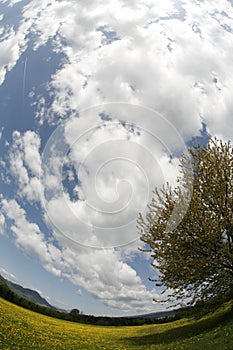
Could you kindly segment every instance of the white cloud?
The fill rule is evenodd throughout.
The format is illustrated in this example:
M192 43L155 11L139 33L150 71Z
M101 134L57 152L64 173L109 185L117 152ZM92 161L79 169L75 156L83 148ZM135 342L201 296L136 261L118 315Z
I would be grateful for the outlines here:
M40 140L39 136L35 133L31 131L27 131L23 136L23 143L25 158L25 163L34 176L40 177L39 176L41 171L41 162L39 150L40 148Z
M0 59L0 86L5 81L6 75L16 64L22 55L26 50L28 46L28 37L31 33L35 40L33 47L35 51L42 45L46 44L49 39L56 34L60 24L56 21L52 20L51 12L49 13L50 17L45 15L51 8L51 7L46 0L41 0L39 3L35 1L31 1L25 6L22 5L22 16L19 23L19 27L16 31L12 26L6 26L2 28L0 47L1 56ZM21 2L23 0L10 0L8 6L12 7L17 3ZM58 1L54 1L53 4L58 5ZM41 28L41 18L43 18L43 23ZM3 2L7 4L8 0ZM44 16L41 16L42 12Z
M4 234L5 228L5 217L1 212L0 214L0 234Z
M125 216L112 215L112 219L100 213L93 211L89 213L89 206L83 207L83 201L72 202L68 194L61 193L58 197L60 166L67 159L55 153L56 144L52 143L51 148L52 155L51 159L42 159L50 162L44 162L45 177L41 180L46 182L45 191L50 192L45 219L47 223L52 219L54 236L62 248L60 251L41 231L38 224L29 221L26 216L26 211L14 200L2 200L3 213L13 222L11 229L15 237L16 245L30 256L39 259L44 268L55 275L67 277L74 283L84 288L106 305L127 312L133 311L148 312L152 306L152 292L148 291L134 269L125 262L129 257L124 254L120 254L113 249L90 249L76 243L70 242L70 238L87 246L93 246L116 245L117 242L122 243L122 238L127 243L135 238L135 219L145 191L143 181L143 177L140 169L130 162L123 163L119 162L117 167L119 179L124 178L135 188L142 181L140 190L132 202ZM19 188L19 194L26 197L29 201L36 199L37 184L33 182L38 180L38 187L41 186L38 174L42 172L42 161L39 154L40 142L38 135L28 130L24 135L16 131L13 134L13 143L10 149L10 157L11 169ZM88 164L88 169L91 174L87 179L79 177L86 185L78 186L79 190L83 190L88 201L100 205L107 200L111 210L115 206L112 197L114 187L112 183L108 181L108 174L116 170L115 166L110 166L106 173L100 174L97 185L99 189L100 198L93 196L87 188L92 186L93 176L97 168L93 157ZM92 140L88 143L91 149L113 141L126 141L129 134L134 140L134 132L130 132L119 123L110 123L108 129L97 129ZM78 163L89 154L85 147L86 139L83 139L76 149L72 149L69 160ZM76 119L67 130L66 135L72 145L73 138L72 133L78 127ZM122 223L132 212L134 220L130 227L121 229ZM127 143L122 149L122 155L132 157L135 149L136 142L131 151L127 150ZM124 203L124 187L117 188ZM101 232L110 225L114 225L112 232ZM130 254L135 251L135 244L131 248L124 249ZM45 170L48 163L52 168L52 175ZM119 144L111 149L110 156L119 148ZM137 153L135 161L143 157L143 154ZM97 164L103 159L96 155ZM56 226L60 229L60 233L56 233ZM103 226L98 230L96 223ZM53 177L55 181L46 181ZM145 197L144 206L147 202Z
M137 240L136 226L135 222L139 210L144 210L148 201L148 197L155 183L163 183L166 178L166 172L169 171L169 175L176 172L176 164L169 161L169 156L165 156L162 149L161 141L157 139L146 130L134 128L129 124L120 123L116 120L110 121L102 121L98 112L103 112L102 107L81 112L79 118L72 118L62 127L57 129L49 141L42 161L44 168L45 179L55 176L58 180L56 188L45 180L45 193L48 193L46 203L45 222L52 222L55 237L64 248L63 255L64 260L72 273L64 272L65 276L91 293L94 297L99 299L106 305L127 312L131 310L145 312L151 310L153 297L157 295L156 290L148 291L134 269L126 262L138 246L139 242L128 245L118 252L114 247ZM71 198L69 193L64 191L58 178L59 172L62 162L73 165L73 170L78 177L79 182L75 187L77 192L82 192L82 200L75 200ZM104 110L112 117L113 111L111 105L109 112L106 105ZM112 247L111 249L96 249L96 247ZM164 120L161 120L160 127L164 126ZM153 156L153 151L157 151L155 159ZM139 114L139 110L134 109L135 114ZM68 173L68 178L75 178ZM126 105L120 107L125 111Z
M136 221L139 211L143 212L151 197L152 191L155 186L160 186L168 180L174 184L178 171L176 158L171 161L170 156L171 150L167 149L167 155L164 154L166 128L170 129L168 144L174 141L179 149L184 146L176 134L172 135L174 129L162 119L150 111L129 106L125 104L117 107L134 115L139 120L141 111L143 116L147 113L146 123L151 122L150 118L157 121L154 133L152 128L148 129L132 126L132 124L123 124L116 120L110 121L102 121L99 113L108 110L111 117L114 109L113 105L92 109L82 112L78 118L71 118L62 128L58 128L49 141L43 156L46 217L52 221L53 225L71 239L86 246L103 247L114 247L127 244L138 239L136 228ZM74 192L81 196L80 200L72 198L70 191L66 190L61 182L61 176L63 164L73 164L73 177L70 177L70 170L68 170L68 179L78 177L78 182L75 183ZM160 128L160 138L157 133L157 128ZM162 129L165 133L163 137Z
M199 5L195 2L184 1L182 5L185 15L183 20L179 20L179 9L174 1L164 1L160 4L142 0L134 4L124 1L111 1L107 4L102 1L85 3L68 0L61 2L55 0L50 3L43 1L39 3L32 1L23 7L22 21L16 33L11 27L2 43L1 81L3 81L7 70L14 66L27 44L26 38L29 33L33 34L35 50L52 38L55 50L63 51L67 58L67 62L54 76L50 84L54 94L54 101L50 109L50 116L58 113L62 117L72 110L76 111L91 105L113 101L126 101L130 103L137 103L154 108L160 112L174 124L185 140L197 135L201 127L201 117L206 123L210 133L231 138L228 125L232 123L231 114L232 106L229 94L233 83L228 67L232 61L233 36L229 29L231 25L232 6L229 1L204 1ZM103 39L109 32L115 32L119 40L111 42L105 46ZM105 27L106 33L100 30ZM213 83L215 78L219 83ZM203 89L197 89L202 84Z
M4 82L6 75L16 64L23 52L27 49L27 45L28 41L27 35L30 29L31 21L29 21L20 23L19 29L16 31L11 27L7 26L3 28L3 32L1 37L0 48L1 53L0 62L0 86Z
M151 306L155 291L151 292L147 291L141 280L134 269L124 262L119 254L114 249L100 250L92 250L71 244L68 248L69 243L63 236L63 243L65 242L66 246L62 251L57 248L51 243L47 242L45 237L38 225L27 220L25 210L14 200L7 201L3 199L1 204L3 210L6 215L13 223L11 229L14 234L16 245L31 257L38 258L46 270L52 273L56 276L63 276L68 278L74 283L84 288L101 301L112 308L118 308L125 312L132 311L149 311Z
M77 295L82 296L82 290L81 289L77 289L76 292Z
M13 138L13 143L10 149L9 156L11 175L16 179L19 190L19 195L24 196L30 201L39 201L40 203L41 197L42 185L39 178L41 171L41 159L39 151L40 151L40 139L39 135L32 131L28 130L23 134L17 131L14 131L12 136Z
M0 84L2 84L5 78L6 73L7 69L10 70L15 64L19 56L19 48L16 41L17 41L14 34L13 30L7 35L9 35L7 39L6 39L0 43L1 56L0 63Z
M122 261L120 255L112 249L102 250L93 250L91 251L82 249L82 252L75 256L75 253L68 249L64 254L64 259L69 260L74 264L79 273L69 277L73 281L89 291L93 296L112 308L120 309L125 312L132 311L139 311L143 312L151 309L152 302L152 298L158 294L154 291L147 291L141 280L134 269Z
M9 200L3 199L1 202L2 209L5 214L13 223L11 226L11 230L14 234L15 238L15 242L17 246L28 254L29 256L39 258L42 264L45 268L56 276L60 276L61 272L59 269L59 265L62 265L61 256L61 252L54 246L50 243L46 242L46 239L44 235L40 230L39 226L36 224L27 220L25 210L14 200Z
M151 0L140 0L135 3L123 0L77 2L69 0L46 2L30 1L23 9L21 22L17 31L10 27L1 43L0 82L4 81L6 73L13 68L26 47L30 33L34 51L52 39L53 50L63 52L66 59L52 77L48 87L53 100L47 111L44 96L39 98L37 117L41 121L56 123L58 116L67 121L49 141L45 157L41 160L40 137L34 132L19 133L15 130L9 156L11 175L15 178L20 198L41 203L41 190L44 191L46 208L44 215L45 222L53 225L54 235L62 246L62 250L57 249L40 230L38 225L29 221L25 212L16 201L3 200L4 214L14 222L12 226L17 245L30 254L38 257L45 268L56 275L63 275L84 288L107 305L125 310L148 310L155 291L148 291L135 271L127 262L134 253L136 243L125 247L120 254L116 249L95 249L99 247L114 247L137 240L135 221L138 212L143 211L150 198L152 189L167 181L174 184L177 173L177 159L173 156L184 150L184 142L198 135L204 121L210 134L232 139L233 105L231 94L233 86L233 77L230 69L233 57L233 35L229 29L232 25L233 9L229 2L215 0L198 2L182 1L185 16L182 21L176 2L167 0L156 3ZM76 181L73 196L62 182L66 174L70 184ZM60 174L65 165L72 165L65 174ZM114 33L116 40L112 40L110 33ZM88 250L85 246L91 246L96 248ZM11 6L17 1L10 1ZM40 173L43 177L41 184Z
M116 245L116 243L129 242L135 239L135 219L147 186L142 170L130 161L123 162L108 168L106 173L100 174L96 187L100 192L97 196L87 189L92 186L94 175L98 166L104 160L97 154L92 156L87 166L90 176L86 178L79 175L84 184L78 187L84 191L86 199L96 205L102 205L106 202L110 211L114 209L113 193L115 184L108 180L110 174L118 169L118 177L130 183L134 190L132 203L126 206L126 215L113 215L108 218L108 214L89 211L89 206L84 207L82 201L72 201L68 194L62 193L58 196L58 187L53 185L53 181L47 182L51 175L46 172L46 165L52 165L52 173L55 179L54 183L59 185L59 169L65 158L55 153L56 143L52 143L51 149L52 153L51 159L43 164L45 172L46 190L51 191L45 214L45 221L49 223L52 218L54 235L63 250L57 249L41 231L38 225L28 220L26 216L26 211L14 200L2 200L3 213L13 222L10 230L14 233L16 245L30 256L38 258L45 269L57 276L64 276L68 278L74 283L84 288L106 305L127 312L136 310L142 312L149 311L152 305L152 292L148 291L134 269L124 261L130 258L112 249L90 249L83 246L94 246ZM20 194L26 195L26 199L37 198L33 194L36 187L34 180L41 181L36 177L41 171L41 159L39 154L40 142L38 135L28 130L24 135L14 131L13 136L13 143L10 154L11 169L18 183ZM140 154L140 144L132 143L133 148L131 151L126 141L129 136L136 142L138 137L118 123L109 123L109 128L97 129L88 144L91 150L98 146L105 145L105 152L99 153L111 158L121 145L122 156L128 152L129 160L134 154L135 162L143 158L144 154ZM85 137L70 153L69 161L74 161L76 165L88 156L88 151L84 145L87 141ZM73 140L72 131L75 132L79 118L71 123L66 135L72 145ZM125 202L124 195L130 189L122 187L117 188L121 201ZM128 227L121 227L128 216L133 214L133 223ZM130 254L135 251L135 244L123 250ZM110 148L108 142L121 142ZM147 157L148 165L141 166L146 168L151 162ZM134 191L141 184L138 194ZM69 238L82 244L72 243ZM60 229L60 233L56 233L56 226ZM145 196L143 206L148 202ZM95 224L101 225L103 227L99 229ZM139 152L135 154L135 146ZM106 153L108 148L110 153ZM106 210L106 206L101 208Z
M231 112L232 108L228 92L232 86L232 78L228 68L232 59L233 35L222 27L230 22L222 12L232 13L232 8L227 1L221 3L204 1L201 6L186 1L183 5L186 12L185 21L166 17L178 13L173 2L167 2L160 8L147 1L137 3L137 7L119 1L112 9L108 7L100 13L96 5L90 13L83 11L71 15L73 25L69 26L65 19L58 34L68 42L64 49L69 61L54 75L51 85L55 98L50 112L57 113L64 117L70 110L77 111L83 108L112 101L122 101L150 106L163 114L179 131L185 141L200 132L202 118L207 124L210 134L217 134L220 129L222 136L225 132L231 138L227 125L231 124ZM93 35L99 25L106 25L118 34L121 40L115 41L108 45L101 45L101 37ZM82 33L82 30L96 40L84 42L72 32ZM216 75L222 88L220 93L213 80ZM118 10L124 9L117 22ZM128 11L133 11L135 16L127 16ZM201 84L204 88L204 92L197 87ZM213 13L217 9L217 21ZM71 7L67 7L66 12L71 12ZM79 46L72 40L77 40Z
M0 273L4 278L13 282L18 282L18 281L15 275L11 273L5 269L1 267L0 268Z
M12 7L13 6L17 3L21 2L23 0L4 0L1 2L6 3L8 2L8 6Z

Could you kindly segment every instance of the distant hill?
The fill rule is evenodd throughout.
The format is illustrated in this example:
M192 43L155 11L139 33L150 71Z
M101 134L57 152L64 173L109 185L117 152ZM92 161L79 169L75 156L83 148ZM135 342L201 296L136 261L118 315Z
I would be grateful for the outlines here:
M167 317L173 316L175 315L175 311L173 310L169 310L171 311L166 311L150 313L141 315L132 316L128 316L128 318L150 318L157 319Z
M37 312L54 317L71 321L84 323L91 324L95 324L107 326L136 326L144 324L162 323L165 322L172 321L176 315L175 316L175 311L168 311L152 313L141 315L134 316L116 317L99 316L87 315L80 313L79 310L74 309L69 312L57 308L49 304L46 299L42 298L38 292L29 288L25 288L4 278L0 274L0 296L16 304Z
M138 326L144 324L162 323L170 321L174 319L172 311L168 311L156 313L146 314L141 316L121 317L114 317L100 316L86 315L79 312L81 311L74 309L69 312L65 310L61 310L56 308L48 303L45 299L41 297L39 293L34 290L27 288L21 286L5 279L0 275L0 296L11 302L24 307L33 311L41 313L50 316L70 321L88 324L93 324L107 326Z
M18 295L18 296L36 304L44 306L57 310L57 308L51 305L47 302L47 300L40 296L40 295L37 291L27 288L22 287L22 286L12 282L4 278L0 275L0 283L3 284L3 283L7 284L11 291Z

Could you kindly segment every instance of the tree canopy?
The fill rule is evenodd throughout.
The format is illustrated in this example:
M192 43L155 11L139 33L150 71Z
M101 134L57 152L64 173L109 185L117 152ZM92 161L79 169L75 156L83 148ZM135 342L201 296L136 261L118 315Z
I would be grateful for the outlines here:
M148 210L144 218L140 212L138 220L138 227L141 239L146 245L153 259L152 265L158 270L159 276L157 285L162 285L172 291L167 300L189 300L187 304L194 304L198 301L204 301L227 295L232 296L233 286L233 150L230 141L225 143L216 139L211 139L206 147L196 146L189 150L189 156L183 156L180 163L180 174L175 188L171 188L168 184L159 189L155 188L153 201L148 205Z

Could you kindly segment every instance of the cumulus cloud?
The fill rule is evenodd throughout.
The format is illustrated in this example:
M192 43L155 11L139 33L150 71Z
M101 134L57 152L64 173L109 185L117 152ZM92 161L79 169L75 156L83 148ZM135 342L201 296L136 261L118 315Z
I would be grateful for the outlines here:
M38 258L46 270L57 276L61 276L69 278L72 282L86 289L96 298L100 300L106 305L127 312L131 310L144 311L149 311L152 304L152 298L156 293L147 290L135 270L126 263L122 261L120 254L113 249L103 250L91 250L66 243L62 251L50 242L47 241L45 236L41 231L38 225L27 220L25 210L14 200L8 200L3 199L1 203L2 209L8 219L12 221L11 230L14 234L16 245L31 257Z
M147 119L143 120L144 127L136 126L132 123L119 122L115 116L116 112L112 104L106 106L84 111L77 117L71 118L63 127L59 127L51 137L43 154L43 169L44 179L46 216L58 230L71 239L86 246L103 247L113 247L125 245L138 239L135 222L139 211L143 212L151 198L152 191L155 186L160 186L169 180L173 184L178 174L177 160L174 156L171 160L172 150L167 146L173 142L172 148L176 144L178 149L184 146L174 128L162 118L151 111L122 104L114 107L124 112L123 119L127 111L139 120L141 111L143 117L147 111ZM155 128L150 127L151 118L155 123ZM69 167L67 177L65 171L61 170ZM103 117L104 112L108 111L107 115Z
M5 226L5 217L1 212L0 214L0 234L4 234Z
M141 1L136 8L125 2L123 14L133 10L134 16L119 16L119 21L115 20L118 12L108 17L109 7L100 15L96 6L89 16L85 13L85 21L82 16L83 11L72 15L77 20L72 20L73 25L69 27L65 20L58 34L67 41L67 46L63 49L69 60L54 76L50 85L54 95L54 101L49 112L65 117L69 111L75 111L98 104L114 101L122 101L134 104L140 104L154 108L166 117L180 132L185 141L198 134L204 119L211 134L226 133L227 137L231 137L227 125L232 124L231 112L232 108L229 94L232 84L232 77L228 68L232 58L232 50L229 50L229 43L233 43L232 32L226 29L230 22L223 12L232 13L232 6L226 1L220 5L215 2L211 4L204 1L200 7L193 3L187 2L183 4L185 15L184 20L179 19L178 11L172 2L166 2L160 9L148 2ZM98 35L94 36L99 24L107 26L119 36L120 40L114 41L109 45L101 45L101 39ZM89 37L93 33L92 40L82 43L78 35L72 35L77 22L77 33L81 27ZM122 3L120 2L114 7L121 9ZM78 41L78 46L70 39L71 37Z
M22 22L17 31L16 32L12 26L1 27L0 34L1 34L0 51L1 49L0 66L0 86L4 82L7 72L11 71L13 67L14 67L24 51L27 49L27 44L28 42L27 35L30 29L30 22Z
M51 119L58 115L63 118L72 111L76 112L91 105L114 101L125 101L154 108L172 122L186 141L200 132L202 119L206 122L209 133L231 138L228 125L232 123L231 113L232 109L231 99L229 93L232 87L232 76L228 68L232 59L232 38L231 19L232 7L229 1L224 1L220 4L216 1L203 1L199 6L194 2L184 1L179 8L175 2L168 0L156 5L150 1L141 0L135 4L119 0L106 4L101 1L85 3L66 0L65 2L54 1L48 4L45 0L38 3L32 1L23 7L21 23L16 33L12 27L6 32L1 44L1 79L3 83L6 72L12 68L26 47L29 33L33 34L33 46L35 50L52 39L55 50L63 52L67 58L67 62L56 73L50 83L51 92L55 95L49 113L38 113L42 119L49 115ZM113 32L119 40L110 40ZM106 38L109 45L105 45Z
M50 8L47 1L40 1L40 3L36 3L35 1L31 1L26 5L22 4L22 14L19 26L16 30L12 25L8 25L0 27L0 33L1 37L0 48L1 53L0 62L0 85L2 85L5 80L7 72L11 71L18 61L23 53L28 49L28 36L31 34L33 38L35 38L33 45L34 50L36 50L42 45L46 43L51 37L55 35L59 27L59 23L56 21L51 21L51 17L47 17L47 23L45 19L46 18L47 6L49 10ZM21 2L22 0L2 1L12 8L17 3ZM43 28L40 27L42 11L44 12L43 21ZM56 25L52 29L52 24ZM59 3L55 1L55 5Z
M44 235L40 230L39 226L35 223L28 221L27 219L25 210L14 200L9 200L3 199L1 202L1 206L3 211L9 220L11 220L13 223L10 228L14 235L16 245L28 254L29 256L38 258L46 269L58 277L60 274L59 265L62 264L61 259L61 254L59 250L51 243L46 242L46 239Z
M69 121L62 129L63 135L58 131L59 138L55 141L63 141L69 153L61 154L57 143L52 140L49 154L44 153L43 159L40 154L40 137L30 130L22 134L15 130L9 158L12 174L19 189L19 195L28 199L41 201L41 197L34 195L38 190L32 179L37 179L47 201L44 214L44 221L51 227L53 234L61 249L58 249L48 236L41 232L39 225L29 220L25 211L16 200L2 200L2 209L7 218L13 222L10 228L14 235L16 245L32 257L38 258L45 269L57 276L62 276L67 278L77 285L82 287L107 306L127 312L131 311L146 312L152 308L152 298L157 294L155 290L151 291L147 290L134 268L130 266L127 262L138 246L138 242L124 248L121 252L113 247L137 240L135 221L139 209L146 207L148 192L148 181L146 171L150 169L154 160L155 176L150 174L155 181L158 172L159 164L149 154L147 149L141 148L137 132L128 125L109 121L107 127L97 112L95 116L100 122L102 127L98 128L91 132L92 138L88 133L75 145L74 140L76 134L75 130L79 130L79 121L85 118L84 128L90 121L86 115ZM61 177L62 167L65 161L73 163L72 174L68 175L72 182L78 175L79 180L76 186L84 195L83 200L71 198L70 194L61 186ZM98 172L99 164L104 164L106 155L110 162L104 172L100 171L95 184L95 176ZM95 153L96 147L105 147L102 151ZM95 249L111 245L112 249ZM123 188L118 184L123 180ZM79 172L80 164L84 168ZM145 158L144 164L138 165ZM95 186L95 191L88 190ZM161 181L160 173L157 181ZM44 175L39 179L39 173ZM159 151L159 145L155 145ZM151 184L155 183L150 179ZM89 155L90 159L86 161Z
M233 57L233 34L232 24L233 10L230 2L218 0L197 2L184 1L178 6L176 2L168 0L157 3L151 0L141 0L134 4L126 0L76 2L69 0L48 2L44 0L39 2L31 1L23 7L21 24L18 29L8 28L0 44L0 83L4 81L7 72L12 69L31 39L34 51L51 40L54 51L63 53L65 59L47 84L50 100L40 97L36 113L41 125L46 122L59 126L49 140L42 156L40 135L32 131L21 133L15 130L9 154L10 173L16 181L19 198L45 205L43 214L45 223L49 226L62 249L52 244L40 230L39 225L30 221L25 210L14 200L2 200L4 213L13 223L11 229L15 236L16 244L30 254L38 257L45 268L58 276L65 276L78 285L84 288L106 305L123 310L150 310L152 297L156 297L156 290L148 291L135 270L127 262L135 252L137 237L135 221L139 211L144 211L151 197L151 190L167 181L174 185L178 170L177 165L179 156L185 149L185 143L199 134L204 121L209 133L227 139L232 139L232 101L233 75L229 70ZM4 217L0 216L0 225L4 223ZM125 246L119 252L118 246ZM17 2L12 0L10 6Z
M36 201L40 202L41 198L41 191L42 191L40 179L39 180L41 169L40 142L40 138L39 135L32 131L27 131L23 134L17 131L14 131L12 136L13 142L10 149L9 154L9 159L11 175L17 180L18 192L21 197L26 197L30 201Z
M67 249L64 253L64 259L71 262L75 266L79 273L68 276L73 282L81 286L87 290L96 298L109 307L119 309L125 312L132 311L138 311L142 312L150 310L152 306L152 298L159 295L156 291L148 291L137 274L135 270L126 263L122 261L122 257L119 252L112 249L102 250L92 250L91 252L87 249L82 249L76 256L72 249Z
M66 277L79 286L83 287L107 306L127 312L134 310L145 312L150 310L153 296L156 292L148 291L134 269L126 263L127 255L114 249L115 245L134 241L138 238L135 229L135 221L140 206L145 207L147 202L148 188L148 182L144 173L154 159L146 157L146 162L138 168L138 162L144 158L144 149L140 150L137 133L127 126L114 122L109 122L108 128L97 114L97 116L103 127L95 129L90 140L88 134L76 145L72 146L78 125L79 119L70 120L64 129L63 140L67 142L66 147L71 147L69 156L63 157L56 148L56 142L51 142L51 158L41 158L40 151L40 138L35 132L29 131L22 133L15 131L13 135L13 142L10 148L9 158L11 173L19 190L18 194L29 201L41 200L38 188L42 189L47 197L47 204L44 214L45 222L52 227L54 237L62 248L58 249L46 235L41 232L39 225L29 220L25 211L16 200L2 200L2 207L4 215L13 222L10 228L14 235L16 245L30 256L39 259L44 268L57 276L62 276ZM73 200L63 187L59 190L62 165L66 161L74 164L73 170L74 174L69 175L72 182L77 175L79 176L78 191L83 191L85 200ZM116 163L111 164L97 179L96 187L97 193L88 190L96 184L94 178L99 165L106 160L100 157L101 153L111 159L117 155ZM88 162L83 162L94 149L104 145L103 151L92 154ZM128 181L127 187L117 187L117 181ZM89 176L83 171L79 172L80 164L88 170ZM135 243L131 248L127 247L128 255L135 251ZM94 249L107 245L113 246L113 249ZM125 212L122 216L119 210L123 204ZM134 194L129 205L129 193ZM128 147L129 137L133 148ZM119 195L121 202L114 203ZM121 148L122 159L117 151ZM89 119L83 125L87 127ZM130 226L124 226L130 220ZM155 161L155 172L158 165ZM115 172L111 180L109 176ZM129 191L131 185L134 192ZM60 141L62 135L58 132ZM106 153L108 147L110 154ZM49 164L50 174L47 169ZM58 227L60 232L55 232ZM117 142L111 146L112 142ZM97 206L101 211L97 211Z

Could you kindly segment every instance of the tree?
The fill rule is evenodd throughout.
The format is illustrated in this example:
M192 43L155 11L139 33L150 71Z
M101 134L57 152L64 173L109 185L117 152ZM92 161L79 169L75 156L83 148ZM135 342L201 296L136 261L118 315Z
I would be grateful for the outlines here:
M224 143L218 139L213 139L203 148L196 146L189 150L189 156L183 156L180 163L180 175L177 180L178 184L175 188L171 188L168 184L160 189L155 189L153 201L149 204L145 219L140 212L138 220L138 227L141 240L146 244L153 259L152 265L158 270L159 277L157 285L165 286L165 290L173 290L166 300L188 300L188 304L192 305L199 301L205 301L224 296L232 297L233 285L233 150L230 142Z
M79 320L80 316L80 311L77 309L72 309L69 314L70 314L70 317L72 321L76 321Z

